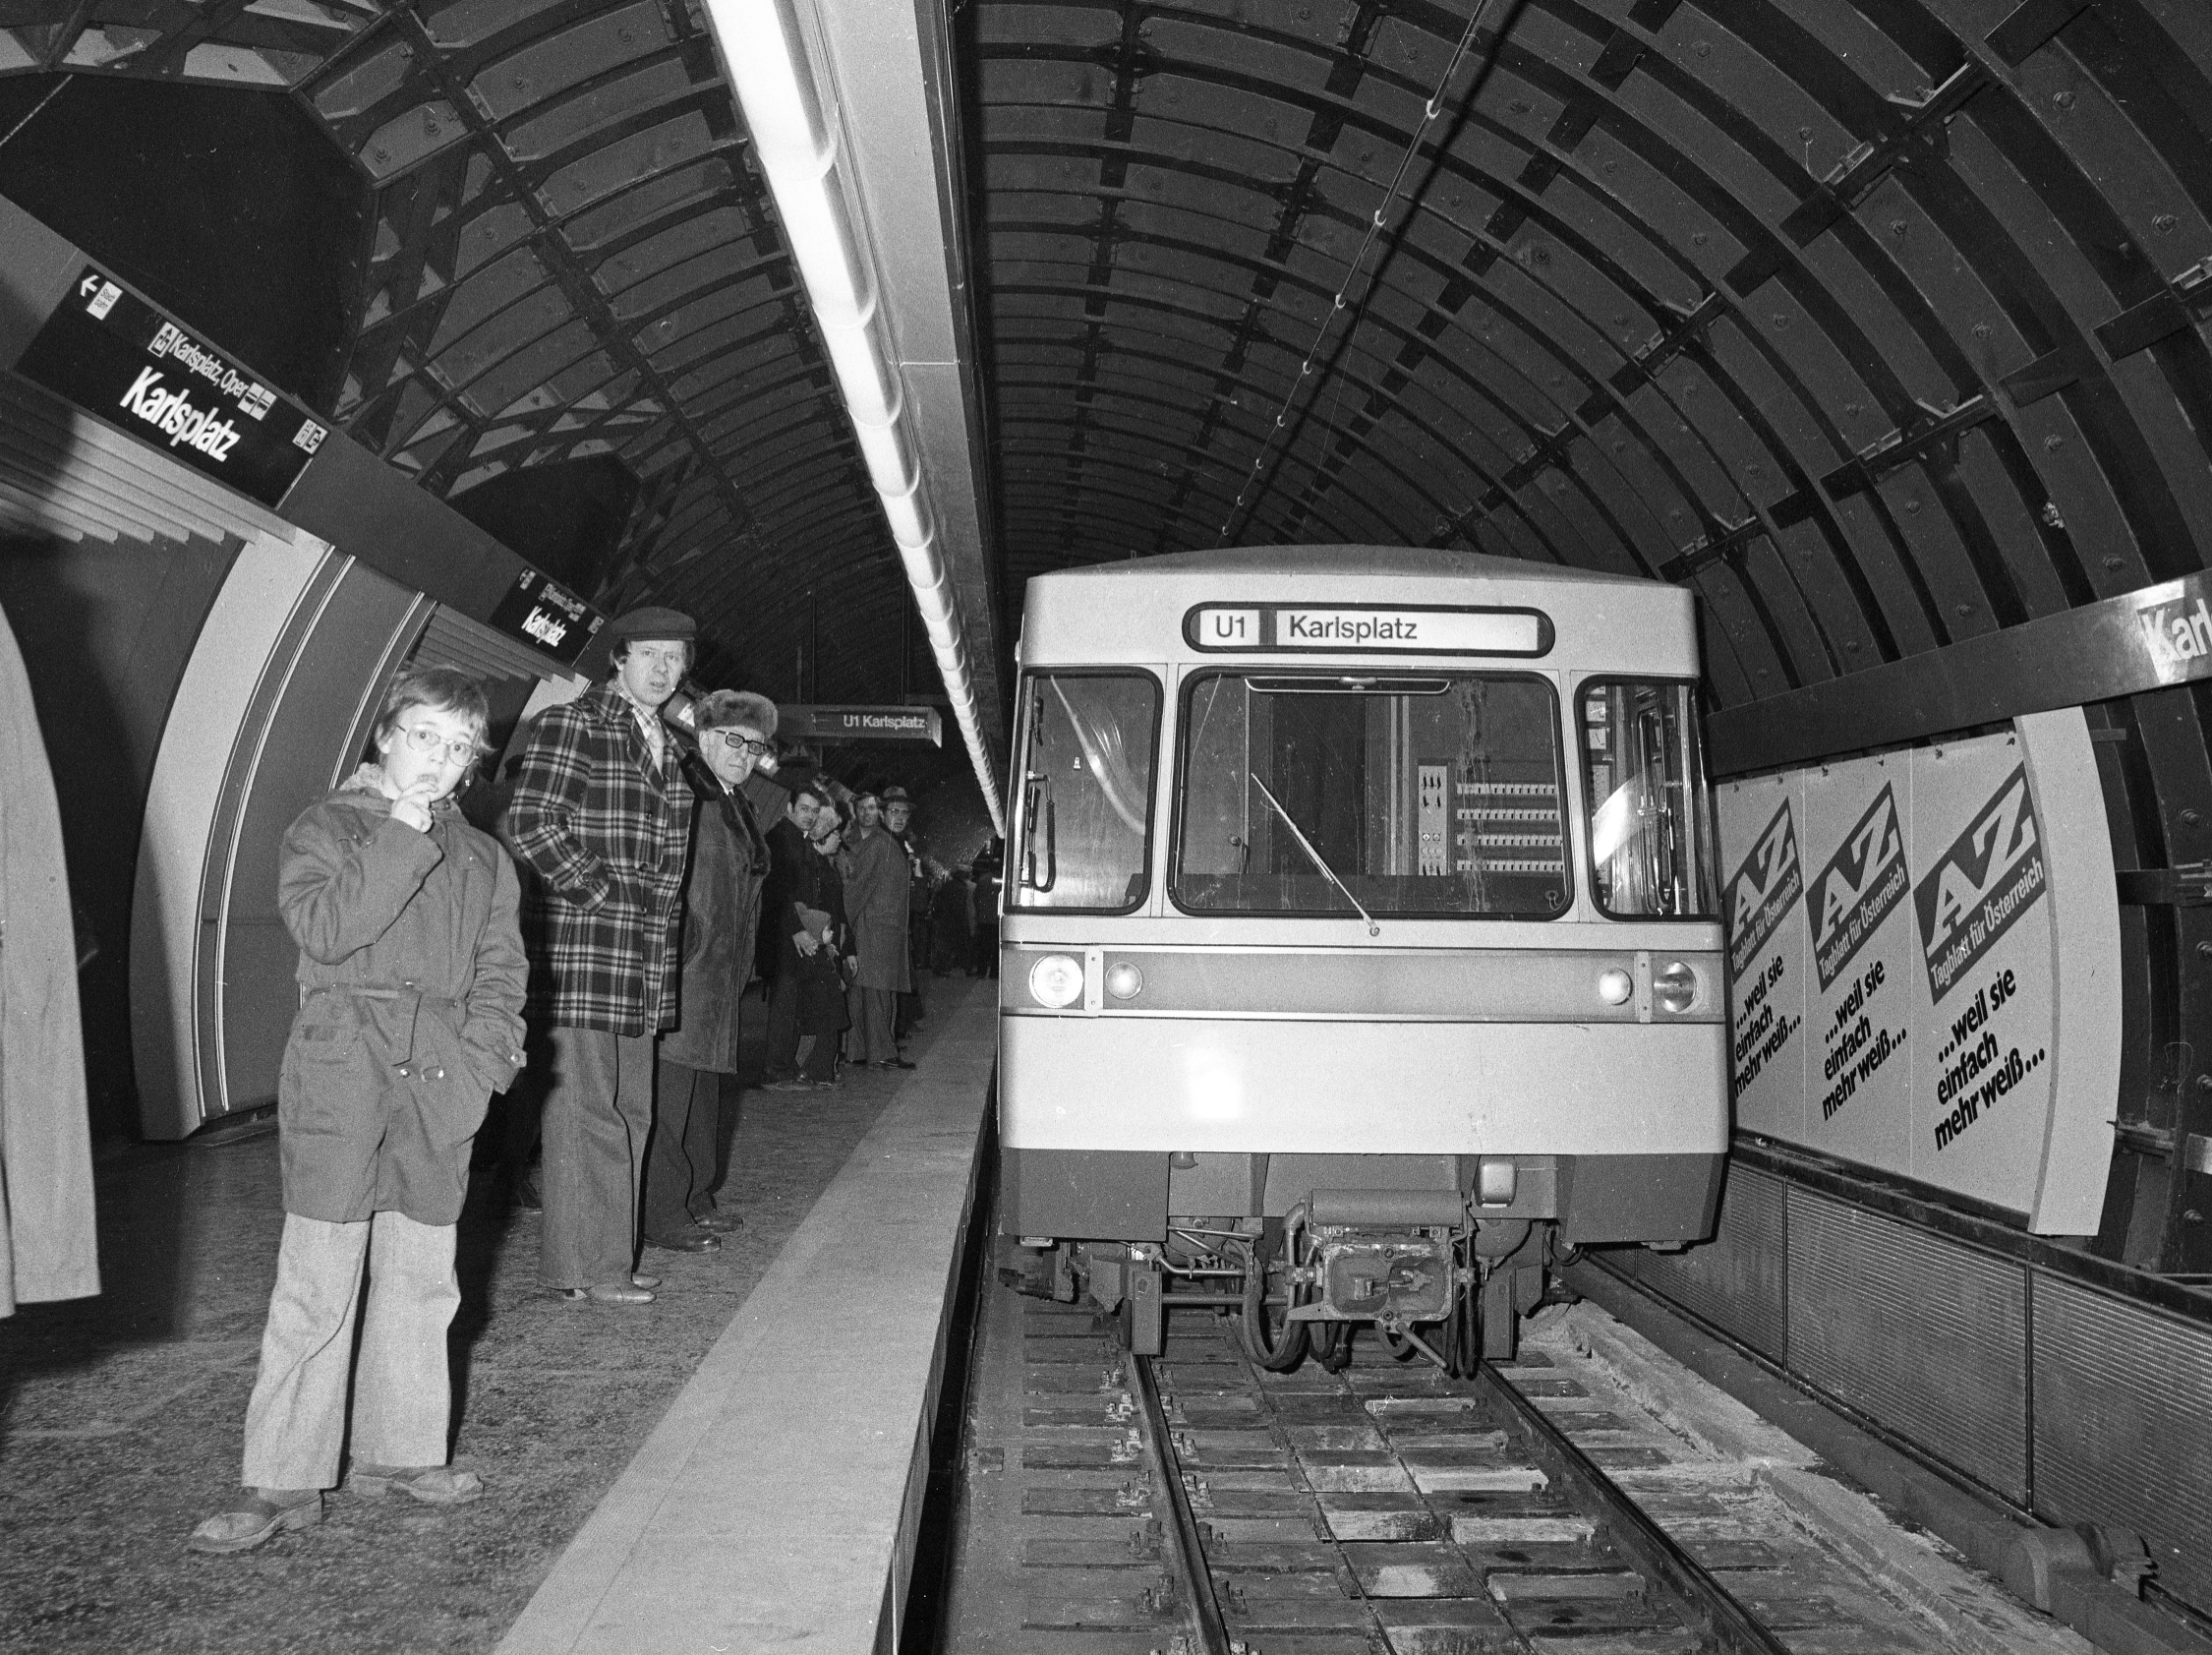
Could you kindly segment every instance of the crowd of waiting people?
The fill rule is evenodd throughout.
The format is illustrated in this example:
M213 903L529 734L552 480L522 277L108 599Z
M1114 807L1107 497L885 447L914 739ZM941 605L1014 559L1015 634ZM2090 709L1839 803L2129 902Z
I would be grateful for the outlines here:
M481 1496L481 1477L448 1462L447 1330L459 1304L455 1235L491 1096L507 1093L495 1167L501 1206L542 1212L541 1285L570 1301L648 1305L661 1281L640 1270L641 1248L708 1253L744 1223L726 1200L721 1162L734 1126L743 996L756 974L768 976L765 1087L777 1093L835 1088L852 1066L910 1070L899 1043L924 1014L919 968L995 973L996 855L960 876L921 855L903 789L856 792L821 774L794 788L773 778L779 710L763 695L728 689L678 699L695 653L695 623L677 611L648 607L611 621L610 678L536 719L504 782L494 833L470 824L457 798L486 754L490 705L478 682L446 667L403 674L388 693L371 739L375 756L293 823L280 847L279 909L300 950L300 1001L278 1077L279 1151L285 1224L246 1432L240 1495L191 1536L195 1551L237 1553L317 1521L346 1452L349 1488L453 1506Z

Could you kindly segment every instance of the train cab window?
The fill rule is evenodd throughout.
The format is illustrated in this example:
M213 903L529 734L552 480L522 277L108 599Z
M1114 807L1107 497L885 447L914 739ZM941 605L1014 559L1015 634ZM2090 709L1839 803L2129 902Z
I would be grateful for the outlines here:
M1188 683L1183 723L1179 818L1171 896L1185 911L1312 916L1554 917L1569 908L1571 889L1562 824L1563 778L1557 699L1549 681L1528 677L1456 673L1310 674L1271 676L1227 672L1198 675Z
M1148 854L1154 757L1157 743L1161 687L1152 676L1135 673L1044 673L1024 680L1024 741L1018 855L1009 876L1009 908L1126 912L1142 904L1148 890Z
M1601 909L1612 917L1710 917L1716 913L1712 813L1691 685L1676 681L1609 680L1587 682L1580 689L1585 793L1590 804L1590 840L1595 896Z

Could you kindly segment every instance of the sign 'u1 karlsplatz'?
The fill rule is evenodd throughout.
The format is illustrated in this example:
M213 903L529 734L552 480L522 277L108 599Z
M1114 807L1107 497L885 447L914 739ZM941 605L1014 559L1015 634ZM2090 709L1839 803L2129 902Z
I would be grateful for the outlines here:
M913 741L942 745L942 717L934 707L903 705L876 706L851 705L790 704L780 708L779 734L789 739L835 743Z
M87 265L64 303L44 322L15 371L98 418L267 506L275 508L327 435L327 428L244 367L215 350L97 267Z

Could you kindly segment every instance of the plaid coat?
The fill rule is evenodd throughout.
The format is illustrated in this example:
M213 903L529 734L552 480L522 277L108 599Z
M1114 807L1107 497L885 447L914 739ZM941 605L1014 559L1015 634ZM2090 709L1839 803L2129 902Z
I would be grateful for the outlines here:
M694 798L669 739L667 769L657 772L632 707L611 683L604 683L541 715L516 768L511 798L500 820L501 836L532 875L522 916L531 965L528 1013L555 1026L634 1035L666 1028L675 1019L681 894Z

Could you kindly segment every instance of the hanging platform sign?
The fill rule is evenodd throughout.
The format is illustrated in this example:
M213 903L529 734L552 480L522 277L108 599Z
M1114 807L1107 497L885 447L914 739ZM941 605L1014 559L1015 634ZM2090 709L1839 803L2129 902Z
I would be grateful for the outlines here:
M47 318L14 369L78 407L268 507L275 508L328 434L325 425L95 266L86 265L66 300Z
M783 739L837 744L871 742L924 742L943 746L942 717L935 707L780 704L778 736Z
M606 618L538 570L525 567L491 615L487 624L571 667L604 626Z

